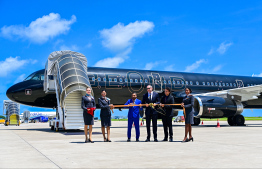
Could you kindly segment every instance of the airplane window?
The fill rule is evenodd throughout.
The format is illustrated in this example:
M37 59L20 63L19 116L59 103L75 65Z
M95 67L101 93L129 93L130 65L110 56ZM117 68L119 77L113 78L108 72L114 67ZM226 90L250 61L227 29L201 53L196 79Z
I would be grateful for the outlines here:
M227 84L226 82L226 86L229 86L228 82Z
M186 81L186 85L188 85L188 81Z
M210 84L208 81L207 83L208 87Z
M143 81L144 80L140 79L140 83L143 83Z
M109 78L109 82L113 81L112 80L112 78Z
M130 79L131 84L133 81L133 79Z
M103 81L106 82L106 78L103 78Z
M27 77L24 81L29 80L36 74L34 73L33 73Z
M236 83L232 84L235 86L233 87L236 87Z
M166 84L166 80L164 80L164 84Z
M219 83L215 82L215 86L218 86L218 84Z
M125 78L125 82L128 82L127 78Z
M180 81L182 82L180 83L184 85L184 81Z
M180 84L180 81L177 81L177 84Z
M117 82L117 78L114 78L114 82Z
M190 81L190 85L193 85L193 83L194 82Z
M225 86L225 83L222 83L223 86Z
M44 75L41 75L41 80L44 80Z
M176 84L174 80L173 83L174 84Z
M120 78L119 81L122 82L123 82L122 78Z
M95 77L92 77L92 81L95 81Z
M148 83L148 81L149 80L145 79L145 83Z
M205 82L202 82L203 85L205 85Z
M199 83L200 82L196 81L196 85L199 85Z
M168 80L168 83L171 84L171 82L172 81Z
M221 83L219 81L219 86L221 86Z
M102 78L98 77L98 81L101 81L101 79Z
M214 86L214 84L215 83L211 82L211 85Z
M232 87L232 83L230 83L231 88Z
M138 81L136 78L135 80L136 84Z

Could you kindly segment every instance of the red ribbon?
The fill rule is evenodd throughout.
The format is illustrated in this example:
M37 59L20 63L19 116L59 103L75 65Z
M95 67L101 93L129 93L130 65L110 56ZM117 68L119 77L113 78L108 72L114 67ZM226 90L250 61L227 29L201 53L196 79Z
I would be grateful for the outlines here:
M87 113L93 116L94 116L94 112L96 108L88 108L87 111Z

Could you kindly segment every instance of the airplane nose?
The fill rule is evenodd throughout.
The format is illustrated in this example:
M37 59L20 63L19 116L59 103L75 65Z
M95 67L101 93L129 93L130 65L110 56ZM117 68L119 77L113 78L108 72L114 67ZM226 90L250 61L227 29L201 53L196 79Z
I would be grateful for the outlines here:
M7 88L6 95L10 100L15 101L18 97L18 96L22 91L21 92L21 87L17 84L16 84L12 86L8 89Z

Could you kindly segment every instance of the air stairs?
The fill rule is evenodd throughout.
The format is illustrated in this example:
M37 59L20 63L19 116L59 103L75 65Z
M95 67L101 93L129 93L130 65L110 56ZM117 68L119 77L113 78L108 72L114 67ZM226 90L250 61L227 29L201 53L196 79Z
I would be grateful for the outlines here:
M83 113L83 109L81 107L82 96L86 95L86 88L91 86L87 74L87 61L86 57L82 54L77 52L69 51L55 51L49 55L48 60L46 63L45 71L44 88L45 93L52 93L56 94L57 101L56 114L56 119L50 120L49 124L52 130L54 129L57 131L60 129L68 130L71 129L84 129Z

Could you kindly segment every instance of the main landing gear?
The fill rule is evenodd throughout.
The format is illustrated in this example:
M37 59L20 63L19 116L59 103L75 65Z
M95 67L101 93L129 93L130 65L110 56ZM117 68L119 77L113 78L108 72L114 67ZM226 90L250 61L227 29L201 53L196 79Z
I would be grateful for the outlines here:
M202 119L198 118L194 117L194 125L197 126L200 124L201 120Z
M237 116L232 116L228 117L228 121L227 119L229 125L232 126L244 126L245 122L245 119L243 115L235 115Z

